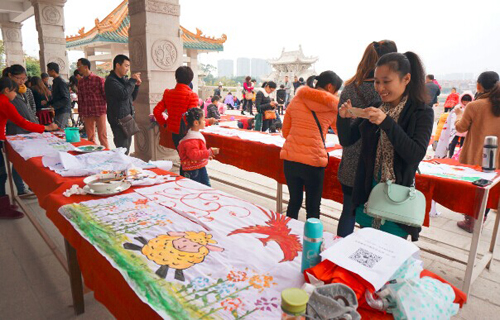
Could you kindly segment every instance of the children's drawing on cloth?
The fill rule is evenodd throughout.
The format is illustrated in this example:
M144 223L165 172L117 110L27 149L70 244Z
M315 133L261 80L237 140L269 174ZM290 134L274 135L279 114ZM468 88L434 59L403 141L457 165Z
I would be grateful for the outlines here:
M299 236L291 233L291 228L287 225L291 218L274 212L269 212L261 208L258 208L270 219L263 225L257 225L240 228L229 233L228 236L239 234L254 234L268 236L263 238L258 238L265 247L269 241L274 241L279 245L284 257L280 262L293 261L298 256L298 252L302 251L302 245L299 240Z
M126 249L139 251L149 259L161 267L155 273L161 278L166 278L169 269L175 269L175 279L181 281L185 281L185 277L183 271L195 265L203 262L205 258L211 251L221 252L225 249L212 245L218 242L213 240L211 235L204 232L194 232L186 231L184 232L169 232L165 235L161 235L149 241L142 237L138 237L134 238L142 244L142 247L133 243L124 243L123 246Z

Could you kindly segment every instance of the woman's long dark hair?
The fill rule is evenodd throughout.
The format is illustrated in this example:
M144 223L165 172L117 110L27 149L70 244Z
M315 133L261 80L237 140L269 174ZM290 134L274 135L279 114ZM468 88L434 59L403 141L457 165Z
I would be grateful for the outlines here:
M14 76L24 74L26 74L26 70L23 66L18 64L14 64L7 68L7 74L10 74Z
M277 88L277 84L273 81L267 81L269 82L265 82L262 84L262 88L265 88L267 86L273 89L276 89Z
M51 95L51 94L49 90L43 82L41 78L36 76L35 76L30 79L31 83L31 88L35 90L40 94L45 96L47 100Z
M483 95L481 95L479 99L489 99L492 104L492 111L495 117L500 117L500 85L499 76L496 72L492 71L487 71L480 74L477 81L483 87L485 91Z
M391 70L399 74L400 79L409 73L411 75L411 79L406 88L404 94L409 96L409 99L417 103L426 104L430 99L425 86L425 73L423 65L418 55L412 52L407 52L403 54L399 53L389 53L382 56L377 62L376 67L387 65Z
M353 83L357 86L359 86L365 81L371 77L373 77L373 73L376 64L379 58L383 55L388 53L397 52L397 47L394 41L388 40L383 40L381 41L375 41L369 44L366 48L362 58L357 68L356 74L350 79L346 81L345 86Z

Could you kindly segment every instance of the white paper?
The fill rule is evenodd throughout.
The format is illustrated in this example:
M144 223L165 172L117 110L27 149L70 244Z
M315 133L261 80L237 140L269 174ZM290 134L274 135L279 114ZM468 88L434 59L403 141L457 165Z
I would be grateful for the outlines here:
M155 161L150 160L149 163L155 166L160 169L167 171L169 171L172 169L173 165L172 161L163 160L159 160Z
M404 239L382 231L371 228L364 228L338 241L328 249L321 254L322 257L352 272L357 274L374 286L375 290L379 290L392 276L409 257L419 251L419 248L414 244Z
M57 157L57 153L60 151L70 151L75 150L75 147L71 144L62 139L61 139L50 133L32 133L28 134L21 134L7 137L8 142L16 152L20 154L23 159L27 160L34 157L46 156Z
M456 166L444 164L436 164L429 162L422 162L419 164L419 168L422 174L431 175L437 176L450 179L468 181L473 181L478 179L482 179L493 180L497 176L497 172L487 173L475 170L471 168L462 166Z

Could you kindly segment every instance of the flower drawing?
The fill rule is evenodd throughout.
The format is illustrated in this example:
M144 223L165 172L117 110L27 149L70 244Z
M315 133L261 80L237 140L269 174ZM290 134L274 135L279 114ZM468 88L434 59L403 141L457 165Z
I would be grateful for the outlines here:
M256 274L250 278L249 283L252 287L258 290L260 291L258 292L263 292L264 289L269 288L273 285L277 285L277 283L273 282L273 277L268 275L262 275Z
M231 292L231 288L232 288L236 285L234 284L230 284L223 282L222 282L213 289L217 290L220 295L223 295L228 294Z
M240 308L244 305L241 299L239 298L230 298L221 302L221 308L222 306L225 311L230 311L232 312Z
M200 276L196 278L191 281L191 284L195 290L203 289L203 288L207 287L209 283L209 279Z
M227 280L231 282L242 282L247 280L248 278L247 273L243 271L230 271L227 276Z
M264 297L262 297L255 302L255 307L260 310L263 311L271 311L278 308L278 299L275 297L268 299Z

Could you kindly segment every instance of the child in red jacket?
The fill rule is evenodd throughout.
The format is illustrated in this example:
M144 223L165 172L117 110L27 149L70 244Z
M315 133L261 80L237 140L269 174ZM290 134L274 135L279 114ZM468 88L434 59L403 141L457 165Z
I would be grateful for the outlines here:
M205 118L203 110L196 108L192 108L187 111L187 125L189 129L185 137L181 139L178 148L184 177L188 178L211 187L210 182L206 168L209 159L212 159L215 155L219 154L219 148L213 148L207 149L205 139L199 130L205 128Z

